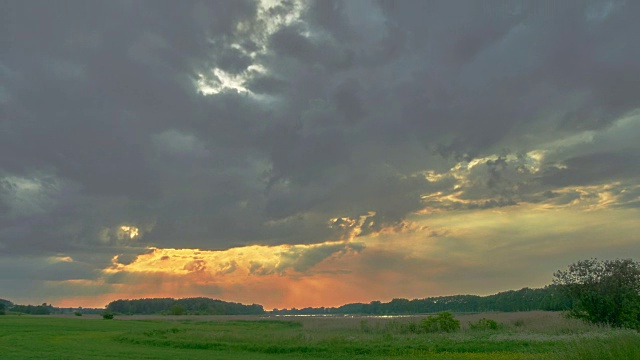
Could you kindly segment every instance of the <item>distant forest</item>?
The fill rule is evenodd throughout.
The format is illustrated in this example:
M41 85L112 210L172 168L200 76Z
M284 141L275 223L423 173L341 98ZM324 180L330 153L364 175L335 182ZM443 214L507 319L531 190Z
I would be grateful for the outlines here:
M354 303L333 307L278 309L268 312L260 305L255 304L249 305L201 297L177 299L169 298L154 298L112 301L103 309L59 308L47 304L37 305L17 305L7 300L0 299L0 315L4 313L19 313L41 315L80 312L85 314L106 312L130 315L136 314L193 315L254 315L265 314L288 315L341 315L350 314L373 315L394 315L435 313L444 311L459 312L481 312L496 311L507 312L541 310L552 311L564 311L572 308L572 301L553 284L544 288L533 289L529 288L502 292L488 296L466 295L445 296L411 300L398 298L386 303L375 301L368 303Z
M105 309L89 308L66 308L54 307L53 305L44 303L40 305L19 305L5 299L0 299L0 315L11 314L47 315L54 314L78 313L79 314L101 314Z
M198 315L245 315L264 314L265 312L262 305L253 304L251 305L244 305L239 303L229 302L201 297L196 298L185 298L181 299L165 298L155 298L128 300L117 300L108 304L106 308L109 312L124 314L154 314L177 315L189 314Z
M481 312L496 311L507 312L541 310L552 311L562 311L570 309L572 305L572 300L558 290L557 286L552 285L544 288L535 289L525 288L516 291L512 290L488 296L466 295L445 296L411 300L403 299L395 299L386 303L374 301L367 304L361 303L346 304L339 307L291 309L273 309L272 314L295 315L336 314L394 315L432 313L445 311L458 312Z

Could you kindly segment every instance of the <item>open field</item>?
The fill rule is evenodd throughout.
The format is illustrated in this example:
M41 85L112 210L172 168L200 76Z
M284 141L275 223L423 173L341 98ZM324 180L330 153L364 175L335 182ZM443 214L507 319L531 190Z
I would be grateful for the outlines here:
M557 313L537 312L518 313L488 313L456 316L463 328L455 333L415 333L410 330L422 317L381 318L377 317L273 317L245 316L118 316L113 320L104 320L97 316L0 316L0 359L274 359L536 359L640 359L640 334L634 331L610 329L588 325L579 321L565 319ZM499 330L472 330L467 324L484 317L502 323Z

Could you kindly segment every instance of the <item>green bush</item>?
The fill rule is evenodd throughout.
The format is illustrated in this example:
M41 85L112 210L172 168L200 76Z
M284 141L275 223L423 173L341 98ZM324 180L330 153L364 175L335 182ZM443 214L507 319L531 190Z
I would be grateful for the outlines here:
M502 325L491 319L483 318L481 318L475 323L469 322L469 328L473 330L498 330L501 326Z
M455 319L450 312L443 312L433 316L428 316L427 318L423 319L421 324L424 331L429 333L438 332L452 332L456 331L460 329L460 321Z
M75 311L74 314L76 316L82 316L82 313L78 311Z
M102 314L103 319L108 319L106 320L112 319L114 318L114 314L112 313L107 312Z
M170 310L169 313L171 315L183 315L185 312L185 310L183 306L179 305L173 305Z

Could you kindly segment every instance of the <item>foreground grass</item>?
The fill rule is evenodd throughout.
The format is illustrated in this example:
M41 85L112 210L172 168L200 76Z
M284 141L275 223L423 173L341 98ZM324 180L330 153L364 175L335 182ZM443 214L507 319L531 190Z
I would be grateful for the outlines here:
M107 320L83 318L59 318L43 316L0 316L0 359L212 359L399 359L403 358L457 359L640 359L640 336L637 332L623 331L595 327L564 319L554 314L522 313L518 316L495 314L483 315L503 322L502 329L495 331L475 331L467 328L452 334L418 334L407 331L408 325L417 319L349 319L337 318L323 319L267 320L256 317L245 320L214 318L128 320ZM461 316L461 321L474 318Z
M640 340L637 334L629 333L625 334L621 334L608 338L584 339L576 341L570 344L560 358L571 360L624 359L640 359Z

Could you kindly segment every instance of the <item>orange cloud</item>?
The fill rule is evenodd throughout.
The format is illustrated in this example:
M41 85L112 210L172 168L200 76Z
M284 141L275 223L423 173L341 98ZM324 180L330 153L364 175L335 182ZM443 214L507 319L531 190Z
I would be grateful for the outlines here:
M364 248L364 244L356 242L329 241L324 243L308 245L252 246L233 248L226 250L216 251L193 249L151 248L150 252L140 255L133 261L127 264L119 262L119 256L115 256L112 260L112 266L103 271L107 274L113 274L122 272L131 273L151 273L158 272L176 275L186 275L201 274L214 281L220 277L227 276L265 275L276 274L282 275L288 272L304 272L329 257L343 255L350 252L359 252Z
M76 280L52 282L51 286L61 293L65 291L64 304L87 306L103 306L110 301L121 298L205 296L230 301L262 304L266 309L317 306L336 306L353 302L388 301L396 297L413 298L466 293L485 294L527 286L537 287L549 284L553 272L574 260L593 256L609 258L640 252L637 240L637 209L599 207L589 208L579 202L569 206L550 206L546 203L526 204L491 210L470 210L409 216L404 222L356 237L357 241L332 241L309 245L249 246L216 251L193 249L170 249L152 248L132 259L116 255L98 280ZM607 203L607 196L593 197L596 202Z
M262 246L257 245L217 251L194 249L168 249L152 248L150 252L139 255L131 262L122 263L117 255L113 258L111 266L103 270L106 282L111 284L115 293L121 293L123 298L142 297L210 296L249 303L258 302L266 306L293 306L304 302L318 306L326 304L339 280L329 280L342 273L331 266L320 266L324 263L332 263L336 260L345 257L352 257L364 249L364 243L345 241L330 241L318 244L300 245Z

